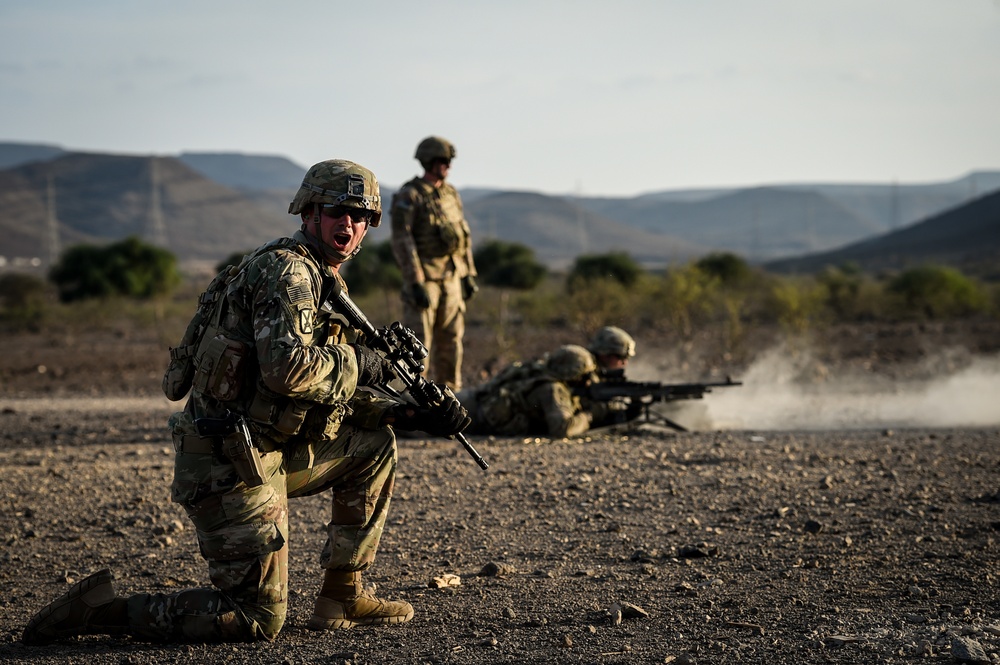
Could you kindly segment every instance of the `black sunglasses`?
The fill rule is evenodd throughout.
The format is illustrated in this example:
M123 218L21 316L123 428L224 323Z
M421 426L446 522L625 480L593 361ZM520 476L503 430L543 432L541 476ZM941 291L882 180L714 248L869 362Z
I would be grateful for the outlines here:
M374 215L374 211L340 204L322 204L323 213L329 217L336 219L348 215L356 222L370 223Z

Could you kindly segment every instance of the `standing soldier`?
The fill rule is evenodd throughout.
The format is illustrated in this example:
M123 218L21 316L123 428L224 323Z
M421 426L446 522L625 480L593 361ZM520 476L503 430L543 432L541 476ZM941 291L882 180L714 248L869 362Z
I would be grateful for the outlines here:
M174 401L191 392L184 409L170 416L175 462L171 496L192 519L213 587L119 597L113 592L111 571L104 569L82 580L32 617L23 634L25 644L42 644L78 634L129 634L152 641L195 642L274 640L285 622L288 593L288 499L330 491L332 501L327 541L319 561L325 576L308 628L316 630L402 623L414 616L410 603L378 599L362 586L361 575L374 561L392 495L397 461L396 442L392 426L444 436L457 434L470 423L465 411L449 392L437 408L422 409L375 398L357 386L382 386L395 377L391 365L352 328L330 295L346 287L338 271L357 251L370 226L379 226L382 208L377 180L370 170L347 160L328 160L310 168L288 210L303 222L294 236L273 241L248 254L238 267L221 272L199 300L199 309L171 359L162 387Z
M419 143L415 155L425 173L406 182L393 198L391 209L392 249L403 276L404 285L402 295L404 324L414 330L429 351L429 374L432 379L447 385L457 392L461 389L466 302L478 291L469 224L465 219L461 200L457 190L446 180L456 151L450 141L432 135Z

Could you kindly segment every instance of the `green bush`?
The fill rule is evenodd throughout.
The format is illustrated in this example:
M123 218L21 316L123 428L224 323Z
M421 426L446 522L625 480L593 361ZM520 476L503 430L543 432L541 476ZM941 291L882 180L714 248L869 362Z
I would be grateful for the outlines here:
M633 286L646 271L630 256L623 252L613 252L605 255L586 255L577 257L567 279L567 289L572 293L592 282L608 280L616 282L626 287Z
M934 319L965 316L985 311L989 305L989 300L984 290L976 283L954 268L942 266L929 265L906 270L889 281L886 290L900 299L903 314Z
M45 316L48 297L48 288L44 280L36 276L23 273L8 273L0 276L0 319L6 324L18 329L38 329L39 325Z
M135 237L129 237L121 241L104 247L81 245L69 248L50 272L50 280L57 285L60 300L64 302L93 298L105 298L113 296L125 296L144 299L167 294L182 281L176 266L176 257L168 251L145 243Z
M509 243L497 240L491 240L477 249L474 254L474 258L479 276L479 281L486 285L519 290L529 290L538 286L547 275L546 267L536 261L533 249L518 243Z
M695 324L700 322L710 313L717 298L718 282L693 264L669 269L663 277L655 297L655 303L652 309L661 313L666 319L668 324L684 339L690 339L694 332Z
M744 259L732 253L713 253L705 256L695 262L695 267L710 277L717 278L723 286L738 288L747 286L753 275L753 271Z
M800 334L805 332L823 316L825 298L827 293L823 286L808 278L798 279L786 278L773 281L768 301L769 314L787 331Z

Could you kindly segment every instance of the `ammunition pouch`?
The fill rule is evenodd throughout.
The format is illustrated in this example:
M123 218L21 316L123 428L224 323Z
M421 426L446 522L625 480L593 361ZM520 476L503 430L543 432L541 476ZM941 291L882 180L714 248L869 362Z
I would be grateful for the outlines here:
M223 402L233 401L239 396L245 384L246 370L251 350L249 345L241 341L229 338L220 333L203 343L196 358L196 368L193 380L193 386L195 390Z
M162 380L162 389L167 398L174 402L183 398L191 388L195 371L193 359L196 350L196 346L192 344L169 348L170 360Z
M252 421L269 427L286 436L291 436L299 432L312 404L274 395L259 382L247 410L247 414Z

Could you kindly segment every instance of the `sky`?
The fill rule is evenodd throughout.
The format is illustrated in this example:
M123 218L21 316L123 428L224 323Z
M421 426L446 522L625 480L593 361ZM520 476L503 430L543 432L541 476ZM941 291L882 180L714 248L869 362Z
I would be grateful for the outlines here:
M975 170L1000 169L1000 0L422 0L265 0L4 0L0 9L0 141L46 143L72 150L174 156L183 152L231 152L283 156L304 167L329 158L351 159L372 169L382 182L396 187L421 171L412 155L419 140L431 134L446 137L458 148L450 179L458 186L600 196L630 196L659 190L816 182L915 184L955 179Z

